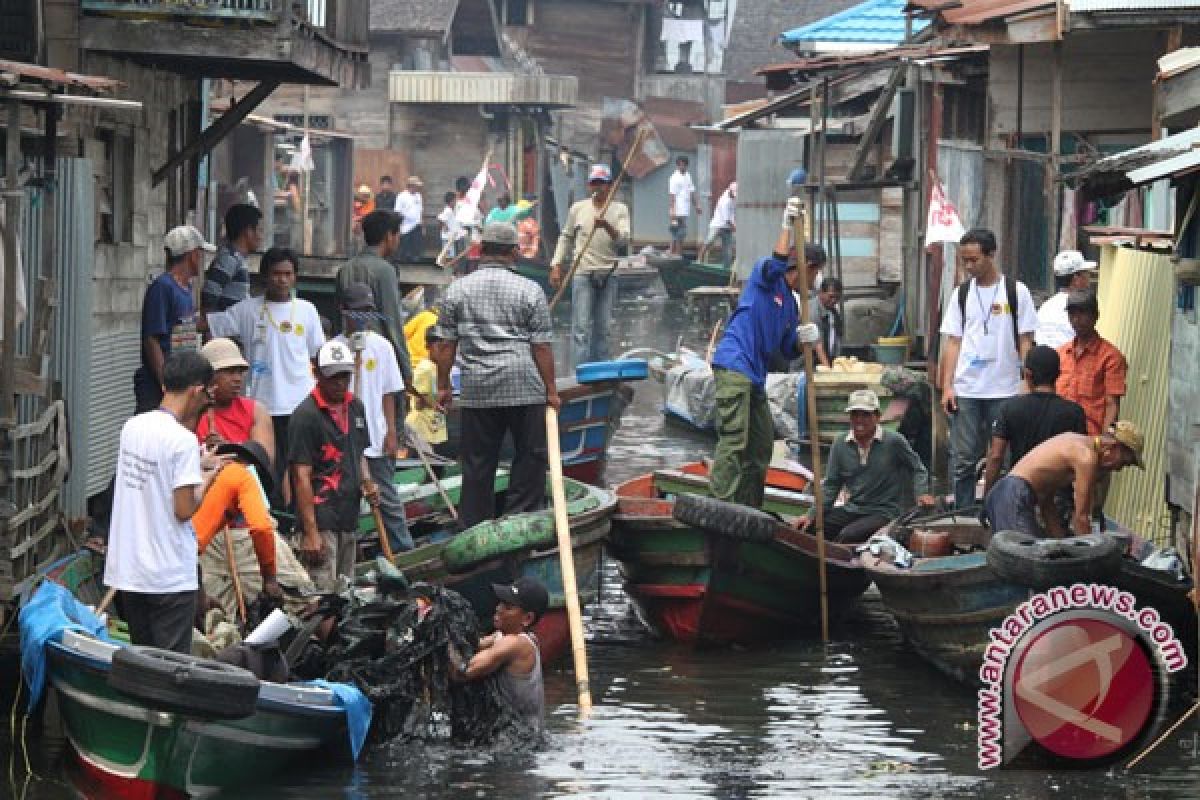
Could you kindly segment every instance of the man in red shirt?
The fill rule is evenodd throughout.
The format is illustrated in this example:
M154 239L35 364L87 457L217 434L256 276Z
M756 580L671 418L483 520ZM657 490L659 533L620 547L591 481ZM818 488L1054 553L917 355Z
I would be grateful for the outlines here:
M265 407L254 399L242 396L245 378L249 367L235 343L228 338L214 338L200 350L214 368L214 377L212 385L213 405L200 419L195 433L201 442L215 446L225 443L240 444L250 441L258 442L271 457L276 453L272 420Z
M1098 303L1095 293L1089 290L1075 290L1069 294L1067 302L1068 319L1075 332L1075 338L1058 349L1061 371L1056 387L1057 392L1061 397L1079 404L1084 409L1088 434L1094 436L1108 431L1118 419L1121 399L1126 391L1127 362L1121 351L1097 334L1096 325L1099 315Z

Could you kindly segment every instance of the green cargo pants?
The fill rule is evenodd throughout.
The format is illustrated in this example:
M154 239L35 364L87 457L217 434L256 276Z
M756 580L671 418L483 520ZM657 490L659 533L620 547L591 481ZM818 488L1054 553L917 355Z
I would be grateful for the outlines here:
M773 422L765 392L754 386L748 377L737 371L716 368L714 372L715 383L716 425L718 437L711 477L711 491L716 498L757 508L762 505L767 468L772 455L774 440Z

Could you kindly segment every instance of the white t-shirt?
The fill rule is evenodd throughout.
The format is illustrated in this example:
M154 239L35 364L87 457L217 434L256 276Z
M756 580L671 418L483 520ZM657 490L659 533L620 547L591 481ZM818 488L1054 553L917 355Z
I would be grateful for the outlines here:
M1075 333L1069 321L1066 308L1068 292L1058 292L1044 302L1038 312L1039 323L1035 336L1035 342L1039 345L1047 346L1056 350L1062 345L1074 339Z
M410 232L420 224L423 211L423 199L420 194L406 190L397 194L394 210L401 218L400 234L404 235Z
M246 395L263 403L271 416L289 416L315 385L310 363L325 341L317 309L306 300L295 298L287 302L265 302L265 297L251 297L239 302L225 311L207 315L213 337L240 337L246 359L251 365L247 380Z
M719 198L714 211L710 226L715 229L731 228L734 223L735 219L736 200L727 188Z
M174 512L174 489L201 485L200 449L194 433L183 426L168 411L156 410L136 415L127 421L121 430L114 488L114 500L104 578L104 583L111 588L133 592L161 594L197 589L197 539L190 520L179 522Z
M466 228L475 227L481 227L482 223L482 214L477 205L473 205L465 199L460 199L456 201L455 210L455 216L461 226Z
M463 227L455 215L455 210L447 205L437 217L439 222L444 226L440 234L443 244L456 240L462 236Z
M387 424L382 401L384 395L402 391L405 387L396 358L394 349L389 341L373 331L368 330L359 368L351 385L351 391L364 404L370 443L364 452L367 457L374 458L384 455L382 447L387 431ZM353 349L352 341L343 334L334 339ZM401 426L399 403L397 401L397 428ZM362 387L358 387L358 375L361 371Z
M944 335L961 336L962 344L955 370L954 389L959 397L984 399L1012 397L1019 393L1021 380L1021 366L1017 343L1013 341L1012 311L1008 306L1004 280L1002 275L993 286L980 288L972 278L967 297L965 327L959 305L957 287L947 301L940 333ZM1030 293L1022 282L1016 283L1016 297L1018 305L1018 330L1020 334L1035 333L1039 320Z
M671 175L669 182L669 192L673 198L673 216L680 217L688 217L691 209L692 199L695 189L689 173L680 173L678 170Z

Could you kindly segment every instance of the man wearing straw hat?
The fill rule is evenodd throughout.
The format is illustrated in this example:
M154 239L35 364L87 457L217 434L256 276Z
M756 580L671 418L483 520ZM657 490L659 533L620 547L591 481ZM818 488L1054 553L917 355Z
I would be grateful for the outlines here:
M572 363L577 366L582 363L607 360L610 356L609 335L616 295L615 266L619 247L628 242L631 228L628 208L624 203L612 201L602 216L613 182L611 170L606 164L594 164L591 169L587 185L591 196L572 204L554 253L549 279L552 286L558 290L565 278L564 263L570 264L569 256L579 262L571 282L572 322ZM577 249L583 247L592 229L596 230L582 255Z

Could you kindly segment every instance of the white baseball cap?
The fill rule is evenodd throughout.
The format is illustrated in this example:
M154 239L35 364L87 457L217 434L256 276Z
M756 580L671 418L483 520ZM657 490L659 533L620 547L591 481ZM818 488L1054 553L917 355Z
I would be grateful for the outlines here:
M320 348L317 359L318 370L327 378L342 373L353 373L355 366L354 353L348 345L341 341L329 340Z
M1068 250L1057 253L1053 263L1053 272L1056 277L1066 277L1082 271L1096 271L1097 265L1095 261L1085 260L1081 252L1076 250Z
M217 248L205 240L204 236L195 227L188 225L181 225L170 230L164 237L164 247L172 258L177 258L197 249L201 249L207 252L215 252Z

